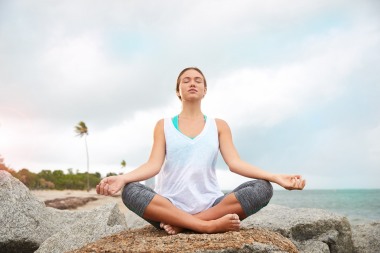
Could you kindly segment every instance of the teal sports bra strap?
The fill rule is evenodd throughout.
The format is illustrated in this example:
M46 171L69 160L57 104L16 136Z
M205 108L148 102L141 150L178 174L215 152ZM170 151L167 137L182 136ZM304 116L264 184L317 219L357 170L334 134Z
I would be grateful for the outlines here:
M177 130L181 132L178 125L178 121L179 115L177 115L173 117L172 120L173 124ZM207 120L207 116L205 115L204 114L204 118L205 122Z

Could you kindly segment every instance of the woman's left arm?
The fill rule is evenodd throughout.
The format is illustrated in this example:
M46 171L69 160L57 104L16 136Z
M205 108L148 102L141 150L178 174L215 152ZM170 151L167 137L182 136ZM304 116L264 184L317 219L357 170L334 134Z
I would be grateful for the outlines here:
M220 119L216 119L217 126L218 130L220 150L224 160L228 166L231 171L237 174L247 177L257 179L263 179L272 182L276 183L288 190L292 190L296 189L301 190L304 188L306 181L302 179L301 175L295 175L273 174L261 169L246 162L241 159L233 143L231 131L227 123Z

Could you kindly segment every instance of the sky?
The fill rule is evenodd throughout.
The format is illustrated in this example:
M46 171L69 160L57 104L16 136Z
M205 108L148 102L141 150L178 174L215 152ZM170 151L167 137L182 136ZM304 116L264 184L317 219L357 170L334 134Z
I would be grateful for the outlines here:
M301 174L307 181L307 189L380 188L380 2L375 0L262 1L252 0L195 0L101 1L97 0L57 1L0 0L0 154L6 165L16 170L26 168L36 173L44 169L86 171L85 139L77 136L73 127L83 120L90 130L87 139L90 158L90 172L113 173L127 172L146 162L149 156L153 139L153 129L159 119L173 116L181 112L181 104L175 93L177 75L184 67L198 66L206 76L208 91L202 103L202 112L209 117L224 119L230 125L235 145L242 159L267 171L283 174ZM248 179L231 173L219 154L217 173L222 189L232 189ZM121 169L121 160L126 160L127 166Z

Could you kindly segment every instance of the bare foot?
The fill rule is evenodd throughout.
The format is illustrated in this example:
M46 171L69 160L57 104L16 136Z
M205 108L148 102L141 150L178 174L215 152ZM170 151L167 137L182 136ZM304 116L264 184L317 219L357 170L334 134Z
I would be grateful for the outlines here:
M173 235L180 233L183 231L184 231L184 229L179 227L174 226L167 224L161 222L160 225L160 227L164 229L168 234Z
M201 228L195 229L193 230L202 233L218 233L230 231L238 231L240 228L240 220L238 215L236 214L228 214L218 219L209 221L202 221L206 224ZM169 235L174 235L179 233L185 230L186 229L167 224L161 222L160 227L164 229Z
M236 214L228 214L218 219L210 221L210 225L206 231L208 233L217 233L231 231L238 231L240 228L240 220L238 215Z

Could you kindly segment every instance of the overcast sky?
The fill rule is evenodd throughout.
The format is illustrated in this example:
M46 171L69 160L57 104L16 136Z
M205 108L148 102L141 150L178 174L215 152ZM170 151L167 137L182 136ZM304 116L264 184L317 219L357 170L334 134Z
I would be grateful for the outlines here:
M231 127L235 145L243 159L266 170L277 173L300 173L307 179L308 189L335 188L380 188L380 1L329 0L261 1L245 0L137 1L58 1L0 0L0 153L6 164L16 170L26 168L37 173L43 169L86 171L85 140L75 136L74 127L79 121L84 121L89 129L88 143L90 156L90 171L103 173L128 171L145 162L149 156L155 123L161 118L173 116L181 111L181 105L175 94L175 84L178 73L185 67L197 66L204 72L208 85L208 93L203 102L203 111L207 116L225 119ZM222 188L230 189L249 179L232 175L219 155L218 174ZM127 168L121 169L121 160L127 161Z

